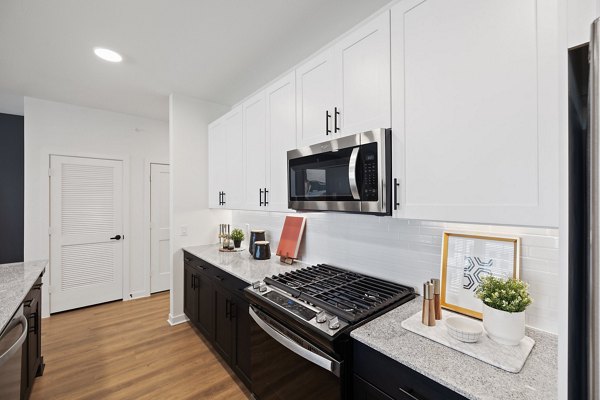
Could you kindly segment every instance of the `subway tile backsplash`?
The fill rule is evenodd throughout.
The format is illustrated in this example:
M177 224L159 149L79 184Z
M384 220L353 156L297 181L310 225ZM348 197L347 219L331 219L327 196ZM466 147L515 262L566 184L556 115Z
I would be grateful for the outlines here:
M418 290L424 281L440 275L442 236L443 231L480 233L521 237L521 278L529 283L534 303L527 309L527 325L556 334L558 330L558 229L480 225L398 219L365 215L336 213L303 213L307 218L306 228L300 252L302 260L309 263L328 263L414 287ZM271 240L271 249L275 253L286 213L242 211L234 211L232 217L233 226L245 229L267 229L267 240Z

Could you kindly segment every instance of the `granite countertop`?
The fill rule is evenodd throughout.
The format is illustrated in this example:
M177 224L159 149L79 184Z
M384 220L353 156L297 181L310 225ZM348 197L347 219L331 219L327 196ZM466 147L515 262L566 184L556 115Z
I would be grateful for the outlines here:
M0 333L4 330L6 326L23 301L35 282L42 273L48 264L48 260L40 260L42 261L22 262L18 263L0 264Z
M522 370L516 374L505 371L406 330L401 327L401 322L421 310L421 296L352 331L351 336L355 339L414 370L447 387L469 399L478 400L503 400L556 399L558 395L557 390L558 371L557 362L557 336L544 332L528 328L526 334L535 340L535 345Z
M292 265L281 263L278 256L272 255L271 259L267 260L255 260L247 249L240 252L220 252L217 245L204 245L200 246L186 247L182 250L184 250L236 277L250 284L270 276L275 275L297 269L305 266L303 263L296 262Z

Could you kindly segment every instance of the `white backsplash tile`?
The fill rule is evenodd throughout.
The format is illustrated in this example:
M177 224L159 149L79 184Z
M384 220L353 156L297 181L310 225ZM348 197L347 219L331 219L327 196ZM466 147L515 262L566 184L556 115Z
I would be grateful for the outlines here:
M485 233L521 237L521 278L529 283L534 303L527 309L527 325L553 333L558 331L558 239L558 229L482 225L397 219L367 215L334 213L303 213L307 218L305 234L300 251L301 259L309 263L326 263L411 286L419 290L423 282L440 274L442 235L444 231ZM251 229L266 229L273 253L276 249L286 214L260 211L234 211L232 216L233 226L245 229L247 223Z

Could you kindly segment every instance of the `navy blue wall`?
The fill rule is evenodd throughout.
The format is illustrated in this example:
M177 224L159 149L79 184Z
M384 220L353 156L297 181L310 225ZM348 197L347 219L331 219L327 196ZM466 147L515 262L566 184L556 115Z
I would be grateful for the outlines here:
M0 264L23 261L24 237L24 117L0 113Z

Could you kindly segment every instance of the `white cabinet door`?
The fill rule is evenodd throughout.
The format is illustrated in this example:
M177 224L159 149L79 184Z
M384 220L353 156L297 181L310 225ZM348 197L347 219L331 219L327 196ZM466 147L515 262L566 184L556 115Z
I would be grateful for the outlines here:
M302 147L332 139L333 133L333 104L335 85L335 75L333 50L326 50L296 69L297 122L297 141L298 147Z
M221 198L221 192L225 191L225 186L227 171L226 172L227 154L227 134L224 116L218 120L210 124L208 128L208 136L209 188L208 192L209 198L209 208L220 208L224 207L220 204Z
M244 208L250 210L258 210L264 208L264 192L266 189L267 154L266 153L267 145L266 120L265 93L261 92L248 100L243 104L244 124L244 133L246 162L245 175L246 192L245 197L245 204Z
M334 136L343 136L357 133L377 128L389 128L391 123L390 84L390 13L386 11L365 25L354 31L340 41L335 47L334 54L338 64L336 70L336 98L334 112Z
M238 106L231 111L225 116L226 135L226 146L225 168L226 172L225 181L225 202L224 207L230 209L243 209L245 197L244 148L243 121L243 113L242 106Z
M420 0L401 2L392 9L392 66L393 96L392 127L394 138L395 175L400 181L400 209L395 215L408 218L523 225L558 226L558 177L559 55L557 14L548 0L493 0L482 2L470 0Z
M591 24L600 14L599 4L597 0L570 0L566 2L567 6L568 41L568 47L572 47L580 45L590 40L590 28Z
M296 148L296 117L295 74L291 73L266 89L267 121L268 149L269 159L267 175L268 181L267 208L272 211L288 211L288 206L287 151Z

